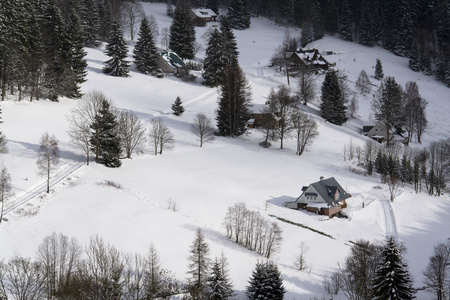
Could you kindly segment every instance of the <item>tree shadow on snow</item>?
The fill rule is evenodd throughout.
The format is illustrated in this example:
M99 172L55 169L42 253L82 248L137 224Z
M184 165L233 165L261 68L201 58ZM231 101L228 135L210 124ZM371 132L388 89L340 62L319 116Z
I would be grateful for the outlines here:
M277 197L269 196L272 198L265 200L271 204L281 207L286 207L286 202L293 202L298 198L284 195L283 196Z

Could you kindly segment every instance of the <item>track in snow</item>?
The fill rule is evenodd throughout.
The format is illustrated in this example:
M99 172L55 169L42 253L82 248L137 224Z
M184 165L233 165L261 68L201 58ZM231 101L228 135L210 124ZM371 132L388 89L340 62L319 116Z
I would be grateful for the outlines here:
M10 212L25 204L39 195L46 192L47 182L45 182L32 189L25 194L21 196L14 201L4 205L5 207L3 215L5 216ZM84 165L85 163L77 162L70 164L61 170L53 176L50 180L50 187L54 186L66 178Z

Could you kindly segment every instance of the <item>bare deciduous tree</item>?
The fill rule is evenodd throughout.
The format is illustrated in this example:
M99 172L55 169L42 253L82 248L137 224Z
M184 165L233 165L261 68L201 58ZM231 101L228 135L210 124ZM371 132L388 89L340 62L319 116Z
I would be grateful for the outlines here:
M313 101L316 97L316 88L314 74L309 70L305 68L301 68L298 75L299 79L298 87L297 92L297 98L298 96L300 102L301 102L306 106L308 102L309 103L313 102Z
M355 94L350 101L349 105L348 106L348 113L349 113L351 118L355 118L354 117L357 112L359 108L359 103L357 98Z
M173 136L167 126L160 117L152 119L151 124L151 129L149 135L150 141L154 148L154 153L155 155L163 153L163 149L167 150L172 149L174 145L174 141Z
M309 248L307 247L305 242L301 242L300 246L299 247L299 252L294 258L294 266L299 270L303 270L307 268L306 257L306 253L308 252Z
M146 289L145 276L147 264L146 258L139 254L135 253L126 255L124 259L125 263L123 275L124 279L124 299L143 299L147 298L147 293Z
M152 33L154 40L156 41L159 35L159 30L158 23L157 23L155 18L153 14L149 14L151 15L146 16Z
M390 200L392 203L397 195L398 188L400 184L400 182L399 177L391 173L386 175L385 182L387 183L390 195Z
M127 28L129 31L131 40L134 40L135 33L138 29L141 19L145 17L145 15L142 4L137 1L126 1L121 3L120 11L121 13L121 24L123 28Z
M301 156L305 150L307 146L311 144L313 140L319 133L317 129L317 122L301 111L298 111L293 114L293 123L297 134L297 155Z
M46 192L49 193L50 180L52 171L56 169L59 164L59 160L60 154L58 146L58 142L54 136L50 136L46 131L41 138L39 151L37 163L38 168L41 175L46 176L47 184L47 188Z
M448 299L447 294L450 290L450 240L446 243L440 243L436 245L433 249L432 255L429 259L429 263L423 273L425 278L424 279L424 283L428 291L435 294L437 300L441 300Z
M123 149L127 158L131 158L132 153L135 152L139 153L143 151L143 148L146 141L145 134L145 128L143 124L136 114L128 111L121 111L118 116L118 131Z
M71 139L71 143L81 149L85 153L87 166L89 165L91 146L91 138L95 138L95 136L91 136L91 132L90 125L94 123L95 117L98 113L104 101L107 101L113 108L113 104L111 100L107 99L103 92L95 90L93 90L84 95L80 102L78 104L76 108L72 109L67 118L70 125L68 133Z
M2 168L0 172L0 200L1 204L0 209L0 225L2 221L5 202L8 196L10 196L11 191L12 187L11 186L11 177L6 168L7 167L2 167Z
M368 173L370 177L373 173L375 159L378 151L378 147L376 142L374 140L370 139L371 140L366 140L364 151L365 163Z
M212 120L205 115L206 114L199 113L194 117L194 122L191 126L191 130L193 134L197 137L200 143L200 147L202 147L204 142L205 143L211 142L215 140L214 131Z
M161 30L161 47L166 50L168 49L170 41L170 31L168 27L163 27Z

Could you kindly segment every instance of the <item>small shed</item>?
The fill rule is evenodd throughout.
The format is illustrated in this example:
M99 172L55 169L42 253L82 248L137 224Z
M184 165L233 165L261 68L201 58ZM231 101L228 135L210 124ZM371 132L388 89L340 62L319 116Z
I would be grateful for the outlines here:
M215 22L217 18L218 15L212 10L207 8L195 8L190 11L190 14L194 24L198 26L205 26L209 22Z
M160 54L157 65L159 69L166 73L173 73L177 74L180 72L181 68L185 66L185 64L183 61L175 52L171 51L162 51L158 53Z

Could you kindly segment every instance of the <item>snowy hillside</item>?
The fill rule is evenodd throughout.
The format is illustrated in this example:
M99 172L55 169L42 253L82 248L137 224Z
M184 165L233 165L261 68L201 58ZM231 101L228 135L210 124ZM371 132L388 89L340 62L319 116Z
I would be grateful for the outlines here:
M147 124L155 117L162 117L175 137L175 149L153 156L149 143L143 153L123 161L122 167L113 170L94 163L86 167L83 153L69 144L67 114L79 100L63 99L58 103L41 100L37 102L15 101L13 97L2 103L2 129L8 140L9 153L0 155L1 162L11 173L14 196L10 198L6 220L0 224L0 260L17 256L34 257L37 247L44 237L55 232L78 238L84 245L92 235L98 235L125 252L145 253L152 241L160 255L162 266L176 273L179 279L186 279L189 250L197 227L201 228L211 249L211 259L223 253L228 258L231 276L239 299L245 299L244 291L256 261L264 261L263 257L242 247L227 239L222 222L228 207L243 201L248 209L258 211L272 221L278 222L283 231L282 248L273 258L281 270L287 292L285 299L309 299L326 295L322 285L323 276L335 271L348 254L350 242L362 239L383 241L386 235L397 234L408 250L406 257L417 288L422 286L423 272L434 245L450 238L450 196L432 197L425 194L415 194L412 186L401 187L393 204L389 204L389 190L377 176L365 177L349 171L350 162L344 162L342 152L345 144L363 145L366 139L357 132L371 117L370 98L359 98L359 117L339 127L323 121L319 116L318 100L306 110L319 122L319 135L307 152L300 157L296 156L294 140L288 141L282 151L276 141L267 149L257 145L264 137L256 130L250 130L249 134L235 139L221 137L201 148L189 128L194 116L200 111L213 119L217 104L218 90L205 87L197 83L186 83L170 75L160 79L132 71L129 78L117 78L103 74L101 70L107 59L102 49L88 48L88 80L82 88L85 93L94 89L102 91L121 109L134 112ZM330 50L337 54L326 58L349 77L351 89L361 70L365 69L374 85L373 73L376 57L382 60L385 75L394 76L402 86L408 81L417 81L422 96L428 101L427 116L430 124L423 138L423 145L413 144L413 148L427 146L430 142L450 137L450 90L433 78L409 70L407 59L396 56L380 48L369 48L328 36L310 45L321 50ZM270 58L283 40L285 29L264 18L252 18L251 29L235 32L240 53L239 61L251 86L255 112L261 109L271 88L286 83L286 78L268 66ZM329 218L286 208L283 203L293 200L301 194L302 187L318 180L320 176L334 176L352 196L348 201L348 219ZM46 131L58 138L62 161L49 195L43 193L44 178L37 174L36 160L40 137ZM144 3L146 13L154 15L160 28L169 27L171 20L165 13L165 5ZM306 255L309 271L297 271L292 263L302 241L310 248ZM300 227L278 221L268 215L275 215L329 234L330 238ZM171 114L171 106L179 95L186 110L179 118ZM197 28L197 41L207 47L201 36L208 28ZM417 299L431 299L431 295L421 291ZM120 184L120 190L105 184L106 180ZM290 28L291 36L299 36L299 29ZM169 202L176 203L178 210L168 210ZM196 54L196 60L203 59L204 51ZM317 89L321 86L323 76L318 78ZM269 209L265 210L265 201L270 201ZM24 203L11 209L17 201Z

